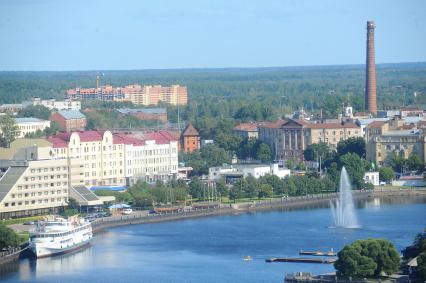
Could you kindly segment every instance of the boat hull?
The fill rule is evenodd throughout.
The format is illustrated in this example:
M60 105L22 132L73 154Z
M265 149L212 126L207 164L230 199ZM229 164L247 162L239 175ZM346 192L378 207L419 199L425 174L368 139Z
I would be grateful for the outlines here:
M89 240L84 241L74 245L62 248L53 248L37 245L31 246L30 248L33 253L37 258L41 258L60 255L73 252L74 251L85 248L85 247L89 246L90 242L90 238Z

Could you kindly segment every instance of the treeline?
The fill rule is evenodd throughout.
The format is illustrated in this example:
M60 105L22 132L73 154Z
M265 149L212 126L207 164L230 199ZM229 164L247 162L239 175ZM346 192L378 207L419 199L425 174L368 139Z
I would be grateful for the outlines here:
M322 108L325 116L334 117L340 110L343 102L349 102L354 106L356 111L363 110L365 70L363 65L357 66L335 66L288 68L217 69L171 70L122 71L101 71L106 75L101 78L101 84L110 84L116 86L138 83L143 84L179 84L188 86L190 101L189 107L180 109L183 120L194 120L199 116L241 119L267 119L303 107L318 114ZM63 98L67 89L77 87L95 87L96 72L0 72L0 103L17 103L35 96L46 98ZM426 72L426 63L406 64L377 65L377 90L380 109L385 105L399 106L409 104L426 105L426 83L424 79Z

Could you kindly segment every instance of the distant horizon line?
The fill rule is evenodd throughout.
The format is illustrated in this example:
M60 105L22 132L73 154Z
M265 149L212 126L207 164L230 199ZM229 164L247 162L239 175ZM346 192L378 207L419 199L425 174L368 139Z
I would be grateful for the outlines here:
M272 66L250 67L192 67L170 68L153 68L131 69L82 69L60 70L0 70L0 73L5 73L34 72L47 72L96 72L103 71L101 72L118 71L176 71L209 70L234 70L275 69L308 68L314 68L337 67L364 67L367 65L365 64L341 64L319 65L303 65L281 66ZM376 63L376 67L379 66L393 65L422 64L426 64L426 61L410 61L406 62Z

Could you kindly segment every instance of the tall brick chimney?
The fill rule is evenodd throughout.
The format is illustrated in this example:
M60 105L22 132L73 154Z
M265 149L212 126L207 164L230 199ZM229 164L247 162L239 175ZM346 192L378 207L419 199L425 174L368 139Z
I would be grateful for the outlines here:
M365 97L365 107L369 112L373 114L377 114L377 108L376 85L376 79L375 56L374 33L375 25L373 21L367 21L367 41L366 64L366 74Z

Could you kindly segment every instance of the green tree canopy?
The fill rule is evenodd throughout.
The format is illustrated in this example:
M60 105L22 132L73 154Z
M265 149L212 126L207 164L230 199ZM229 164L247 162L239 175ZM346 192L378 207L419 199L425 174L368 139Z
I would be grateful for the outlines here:
M0 251L6 248L11 247L16 247L19 245L20 239L19 241L19 236L10 228L1 223L0 224Z
M7 115L3 115L1 116L0 117L0 146L6 147L10 147L10 145L16 138L19 134L19 129L15 122L15 120L11 117Z
M348 153L352 153L357 154L360 158L365 157L366 149L365 140L361 137L351 137L351 138L344 140L338 142L337 149L337 153L339 156L344 155Z
M51 114L51 110L48 108L42 105L30 105L22 109L18 112L18 117L32 117L44 120L48 120Z
M363 179L365 171L366 165L366 161L360 158L358 154L352 153L348 153L341 156L340 155L339 162L339 168L345 167L352 182L355 186L356 188L361 189L359 188L364 188L365 184L365 183Z
M394 179L395 174L394 170L390 167L381 167L379 170L379 177L381 181L388 182Z
M398 271L400 260L399 254L392 243L384 239L368 239L366 240L358 240L351 244L344 247L338 254L338 260L333 264L337 271L337 276L345 278L365 278L378 277L384 273L390 275Z

